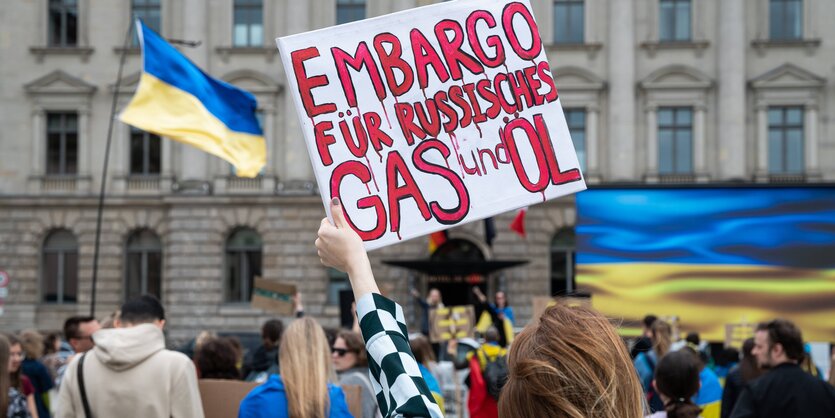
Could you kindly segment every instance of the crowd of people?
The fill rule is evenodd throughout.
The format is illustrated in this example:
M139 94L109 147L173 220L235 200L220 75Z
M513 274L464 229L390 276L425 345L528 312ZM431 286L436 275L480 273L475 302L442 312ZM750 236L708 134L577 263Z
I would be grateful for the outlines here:
M287 324L276 318L262 324L260 345L248 351L237 338L202 332L186 350L165 349L165 308L155 297L147 295L127 300L119 311L101 323L92 317L75 316L66 320L62 334L29 331L0 335L0 411L13 418L40 417L204 417L199 383L204 378L255 382L256 386L239 403L237 416L307 418L352 417L344 388L359 388L358 414L363 418L390 417L442 417L447 403L439 359L448 359L454 369L467 371L466 409L471 418L519 417L698 418L835 417L835 373L829 372L829 382L808 358L800 330L787 320L777 319L759 325L740 353L730 349L713 353L695 333L678 342L670 323L650 315L645 318L643 336L630 342L624 341L611 321L592 308L556 303L516 335L513 331L514 314L503 291L495 294L492 304L479 288L473 292L486 321L478 326L483 342L455 340L433 345L429 339L429 310L443 306L442 294L433 288L425 299L412 292L423 308L417 328L409 328L400 304L380 294L362 240L346 223L338 200L332 203L333 222L323 219L315 246L324 264L347 272L356 298L354 329L327 329L305 314L298 295L296 299L296 318Z

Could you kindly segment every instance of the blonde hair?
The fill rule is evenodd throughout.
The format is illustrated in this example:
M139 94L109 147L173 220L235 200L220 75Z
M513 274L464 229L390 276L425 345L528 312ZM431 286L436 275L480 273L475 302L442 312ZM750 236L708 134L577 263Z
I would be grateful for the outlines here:
M324 418L328 415L329 401L328 383L337 380L333 369L329 345L323 330L317 322L310 318L302 318L293 321L284 332L279 350L280 374L286 390L289 418Z
M526 418L583 418L590 417L613 418L643 418L643 395L642 388L625 345L613 325L602 315L589 307L558 305L547 308L538 322L528 326L515 338L508 355L508 380L499 397L499 416Z
M24 330L19 335L22 349L27 358L36 360L43 356L43 336L38 331L32 330Z
M659 359L669 352L672 342L672 327L668 322L658 319L653 324L651 328L653 347L654 350Z

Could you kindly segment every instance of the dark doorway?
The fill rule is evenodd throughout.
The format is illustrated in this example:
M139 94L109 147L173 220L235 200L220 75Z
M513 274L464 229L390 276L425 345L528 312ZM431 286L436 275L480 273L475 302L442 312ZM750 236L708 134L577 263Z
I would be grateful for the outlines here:
M469 305L477 305L478 301L472 291L473 286L478 286L485 294L489 294L486 277L480 274L470 274L464 275L453 274L449 275L427 275L427 289L436 288L441 292L444 304L448 306ZM434 262L472 262L485 261L485 256L478 246L468 240L457 238L449 240L436 249L429 259Z

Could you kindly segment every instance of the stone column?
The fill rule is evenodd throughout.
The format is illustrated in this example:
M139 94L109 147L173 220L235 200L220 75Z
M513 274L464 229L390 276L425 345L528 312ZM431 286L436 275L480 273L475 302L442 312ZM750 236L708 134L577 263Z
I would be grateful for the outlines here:
M646 171L645 176L648 181L653 182L658 181L658 150L657 127L657 108L653 105L646 107Z
M182 52L206 73L211 74L209 63L209 52L213 46L209 40L206 23L208 18L207 8L203 0L183 0L183 39L191 41L202 41L201 45L195 48L180 48ZM208 176L208 153L192 146L177 144L182 148L180 167L181 180L186 181L192 180L205 181Z
M745 59L746 55L745 28L745 1L720 1L718 13L719 23L718 62L718 127L717 131L718 157L718 177L723 180L732 179L741 179L746 177L746 98Z
M815 177L821 175L818 171L818 122L818 108L816 104L809 104L805 106L805 130L804 135L805 167L805 171L809 177Z
M758 104L756 108L757 122L756 128L757 144L757 149L756 176L758 181L767 179L768 175L768 114L767 116L768 107L763 104Z
M598 150L598 130L599 108L596 106L589 106L587 109L586 134L586 165L587 179L590 179L594 181L599 181Z
M705 113L706 111L705 107L701 105L694 106L693 133L693 139L694 173L697 181L702 182L707 181L708 177L706 163Z
M634 180L636 171L635 162L635 51L634 0L610 1L609 22L609 48L610 54L608 58L610 86L610 107L608 129L609 163L610 171L607 176L613 181L625 181Z
M46 169L44 163L45 159L46 123L46 113L43 108L37 107L32 111L32 125L31 162L32 168L31 173L36 176L45 174Z
M89 175L93 172L92 167L92 143L93 139L90 128L90 109L85 106L78 109L78 169L77 171L79 176ZM100 156L104 157L104 147ZM100 171L96 170L95 174L99 175Z

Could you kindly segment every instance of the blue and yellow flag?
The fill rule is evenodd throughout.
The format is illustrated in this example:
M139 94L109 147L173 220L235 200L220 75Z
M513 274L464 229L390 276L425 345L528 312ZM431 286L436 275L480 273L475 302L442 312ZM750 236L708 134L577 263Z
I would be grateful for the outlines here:
M262 131L256 118L257 102L253 95L229 84L210 77L152 30L137 20L137 28L142 49L143 69L136 93L120 117L121 121L140 129L173 139L193 146L224 159L235 166L237 175L244 177L255 177L266 163L266 146Z

